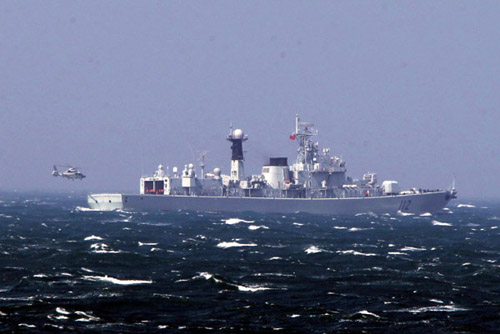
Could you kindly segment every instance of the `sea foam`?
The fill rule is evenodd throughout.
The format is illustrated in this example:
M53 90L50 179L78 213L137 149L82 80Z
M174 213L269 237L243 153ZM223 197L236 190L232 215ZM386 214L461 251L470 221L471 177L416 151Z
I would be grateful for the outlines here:
M147 284L151 284L154 282L151 280L124 280L109 276L105 275L106 276L84 276L82 277L86 280L93 281L99 281L106 282L119 285L132 285Z

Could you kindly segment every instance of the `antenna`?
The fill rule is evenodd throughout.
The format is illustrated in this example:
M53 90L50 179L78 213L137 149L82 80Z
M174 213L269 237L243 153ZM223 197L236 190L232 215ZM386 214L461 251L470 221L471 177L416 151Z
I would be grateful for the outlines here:
M199 155L198 161L200 162L201 175L201 179L204 179L205 171L205 158L207 154L210 151L205 150L203 151L199 151L197 152Z

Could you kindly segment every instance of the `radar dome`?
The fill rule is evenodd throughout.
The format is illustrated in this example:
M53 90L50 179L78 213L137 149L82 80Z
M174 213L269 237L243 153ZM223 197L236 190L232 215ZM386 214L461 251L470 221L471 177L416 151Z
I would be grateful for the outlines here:
M233 138L236 139L243 139L244 134L242 129L235 129L233 132Z
M213 173L215 176L220 176L221 172L221 169L219 168L214 168Z

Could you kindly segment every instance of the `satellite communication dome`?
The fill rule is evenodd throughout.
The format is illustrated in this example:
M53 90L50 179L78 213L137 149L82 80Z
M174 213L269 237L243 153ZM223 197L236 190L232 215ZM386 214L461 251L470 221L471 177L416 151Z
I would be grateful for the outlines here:
M188 166L189 169L193 169L194 168L194 164L190 163Z
M236 139L243 139L244 134L242 129L235 129L233 132L233 138Z

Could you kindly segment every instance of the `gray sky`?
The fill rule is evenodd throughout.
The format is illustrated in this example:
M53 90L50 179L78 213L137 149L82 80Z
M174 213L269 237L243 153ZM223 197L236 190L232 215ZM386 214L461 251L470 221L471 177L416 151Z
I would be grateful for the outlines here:
M500 23L500 2L494 1L348 1L56 1L0 1L0 190L33 190L138 191L140 174L153 172L159 163L173 167L196 161L197 151L208 150L207 168L221 167L226 174L230 166L230 144L225 140L230 120L251 138L245 143L247 173L259 174L261 165L271 156L287 156L294 161L296 144L288 138L294 127L294 116L298 112L303 120L315 123L320 132L318 142L346 160L349 175L359 178L366 171L378 172L379 181L397 179L403 187L447 188L456 175L458 194L467 197L498 197L500 154ZM55 163L69 163L81 167L88 179L73 182L49 176Z

